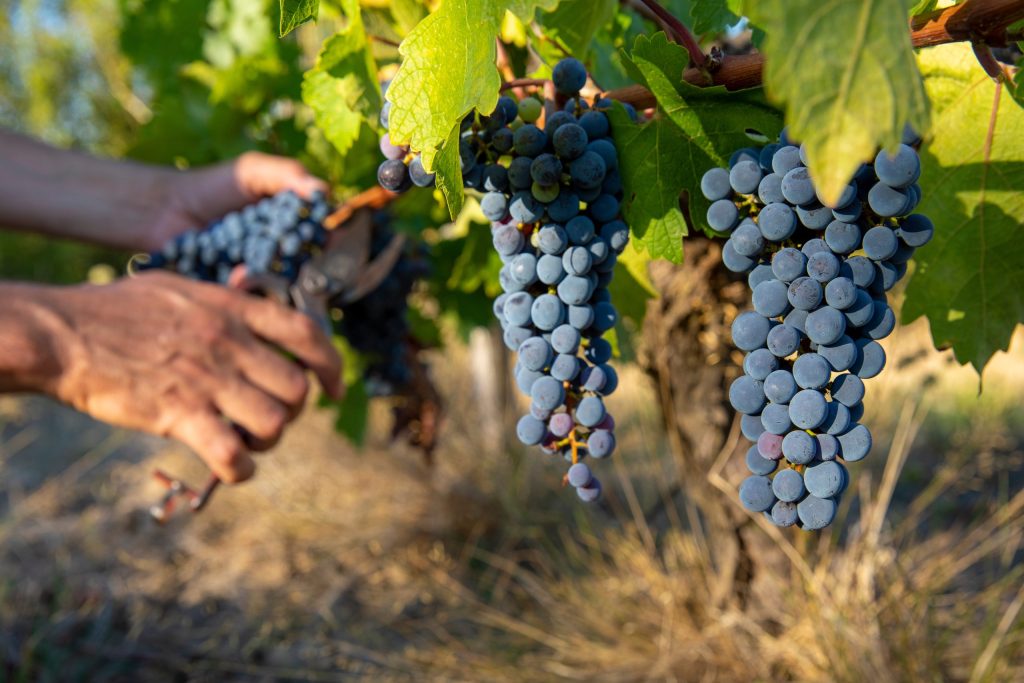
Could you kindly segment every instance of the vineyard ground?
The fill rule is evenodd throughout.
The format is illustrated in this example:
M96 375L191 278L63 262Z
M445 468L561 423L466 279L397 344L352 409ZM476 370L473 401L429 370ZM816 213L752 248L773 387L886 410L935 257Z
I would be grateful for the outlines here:
M1024 338L990 366L981 398L973 375L930 348L920 322L888 340L891 367L868 386L872 397L866 419L879 436L871 464L855 469L853 517L834 526L844 537L831 547L797 535L811 566L780 558L752 582L758 609L709 608L702 577L710 573L706 538L693 525L695 511L684 502L659 507L673 470L651 391L637 369L626 368L621 391L609 401L619 423L620 451L605 467L610 495L600 508L579 506L569 491L553 491L560 468L546 467L537 453L506 447L482 431L462 346L450 349L435 367L450 417L431 473L413 452L375 438L360 452L333 434L327 413L309 410L276 450L262 459L259 477L245 486L221 492L204 514L156 529L142 510L160 494L148 475L155 464L201 481L203 469L182 447L108 428L39 399L4 399L0 409L0 655L12 680L167 681L406 680L695 680L701 672L716 680L908 680L938 668L952 679L1011 680L1024 669L1024 627L1020 623L1022 554L1024 456ZM848 570L857 580L831 582L828 601L815 599L825 575ZM890 507L878 490L895 474L900 480ZM723 474L734 486L743 476L739 453ZM948 476L951 490L933 498L931 491ZM987 524L980 540L966 530L971 524ZM371 420L380 426L388 416L378 405ZM669 512L645 518L644 511L661 507ZM885 468L907 452L903 468Z

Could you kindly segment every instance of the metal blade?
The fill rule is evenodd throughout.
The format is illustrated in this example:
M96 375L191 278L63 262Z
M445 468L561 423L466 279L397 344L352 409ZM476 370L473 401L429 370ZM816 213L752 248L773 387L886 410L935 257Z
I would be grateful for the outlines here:
M405 235L395 235L385 249L371 262L363 267L359 272L354 282L344 289L331 301L336 304L344 305L357 301L377 288L391 272L401 255L405 241Z

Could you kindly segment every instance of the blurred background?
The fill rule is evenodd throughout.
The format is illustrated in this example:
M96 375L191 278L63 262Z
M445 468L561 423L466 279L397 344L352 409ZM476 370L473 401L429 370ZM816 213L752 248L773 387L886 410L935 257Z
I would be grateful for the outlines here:
M607 401L618 425L619 450L601 466L607 495L599 505L583 506L560 484L563 468L513 439L514 420L524 408L509 386L508 359L493 328L483 282L446 292L444 276L415 294L423 299L451 297L464 316L435 320L438 348L425 354L444 410L432 467L418 450L390 437L393 404L384 399L371 402L365 439L358 446L335 430L336 414L312 404L275 450L261 458L256 479L220 493L200 516L181 515L158 527L145 511L163 492L150 473L158 466L200 483L206 471L193 455L177 444L107 427L42 398L0 396L0 681L329 681L349 679L475 681L1003 681L1024 680L1024 402L1024 349L1020 335L979 377L932 347L925 321L902 327L884 343L890 361L884 374L868 383L867 416L876 444L870 459L850 468L854 480L835 525L822 534L777 529L742 511L735 497L746 448L722 395L740 360L728 341L727 326L743 302L744 289L718 267L718 245L692 239L684 266L655 265L651 276L664 298L649 303L645 326L621 337L621 388ZM298 157L344 192L371 177L379 159L373 138L342 160L317 133L297 99L301 75L338 18L324 2L321 21L280 42L264 0L0 0L0 124L64 146L185 167L221 160L251 147ZM101 280L122 272L129 255L0 232L0 278L57 283ZM385 57L395 51L370 1L366 13Z

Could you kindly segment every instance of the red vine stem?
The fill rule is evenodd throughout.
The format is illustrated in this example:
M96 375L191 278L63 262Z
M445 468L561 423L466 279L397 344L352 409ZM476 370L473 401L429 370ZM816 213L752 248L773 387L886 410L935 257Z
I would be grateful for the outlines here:
M696 38L688 27L655 0L640 0L644 5L663 22L670 27L676 39L684 45L690 55L691 61L697 69L704 69L707 59Z
M352 197L338 207L335 211L325 218L323 224L329 230L333 230L339 227L349 220L359 209L366 208L380 209L398 197L379 186L374 186Z
M519 78L502 83L499 91L504 92L510 89L522 87L539 86L543 86L550 82L548 79L526 78Z
M979 40L993 44L1002 44L1006 38L1006 27L1024 18L1024 3L1019 0L967 0L962 4L915 17L910 24L913 45L918 48L948 43ZM754 54L723 56L720 66L711 74L712 85L722 85L731 91L760 85L763 77L764 55ZM608 92L606 96L644 108L655 106L657 100L645 87L634 85ZM683 75L683 80L697 86L709 85L706 72L696 68L689 68Z

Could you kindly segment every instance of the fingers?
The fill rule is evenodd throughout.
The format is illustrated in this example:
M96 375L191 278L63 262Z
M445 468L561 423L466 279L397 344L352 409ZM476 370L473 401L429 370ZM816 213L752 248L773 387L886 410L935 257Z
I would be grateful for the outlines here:
M334 398L341 398L341 358L327 336L310 317L267 300L247 297L241 314L246 325L255 335L295 355L300 362L314 373L327 394Z
M271 447L280 437L290 417L289 412L282 403L256 388L239 375L219 378L213 397L216 407L226 418L240 427L257 440L254 442L266 447L261 450Z
M253 152L249 152L239 157L234 166L235 178L238 187L251 196L261 196L272 195L285 190L292 190L301 196L308 199L316 191L327 193L329 188L326 182L310 174L301 163L292 159Z
M239 349L236 361L238 369L251 384L274 398L286 407L290 418L294 417L301 411L308 393L309 385L305 372L294 363L284 358L281 354L253 338Z
M174 422L170 431L171 436L183 442L194 450L220 479L227 483L238 483L251 477L255 471L255 463L246 451L242 439L236 431L211 409L206 411L191 413Z

